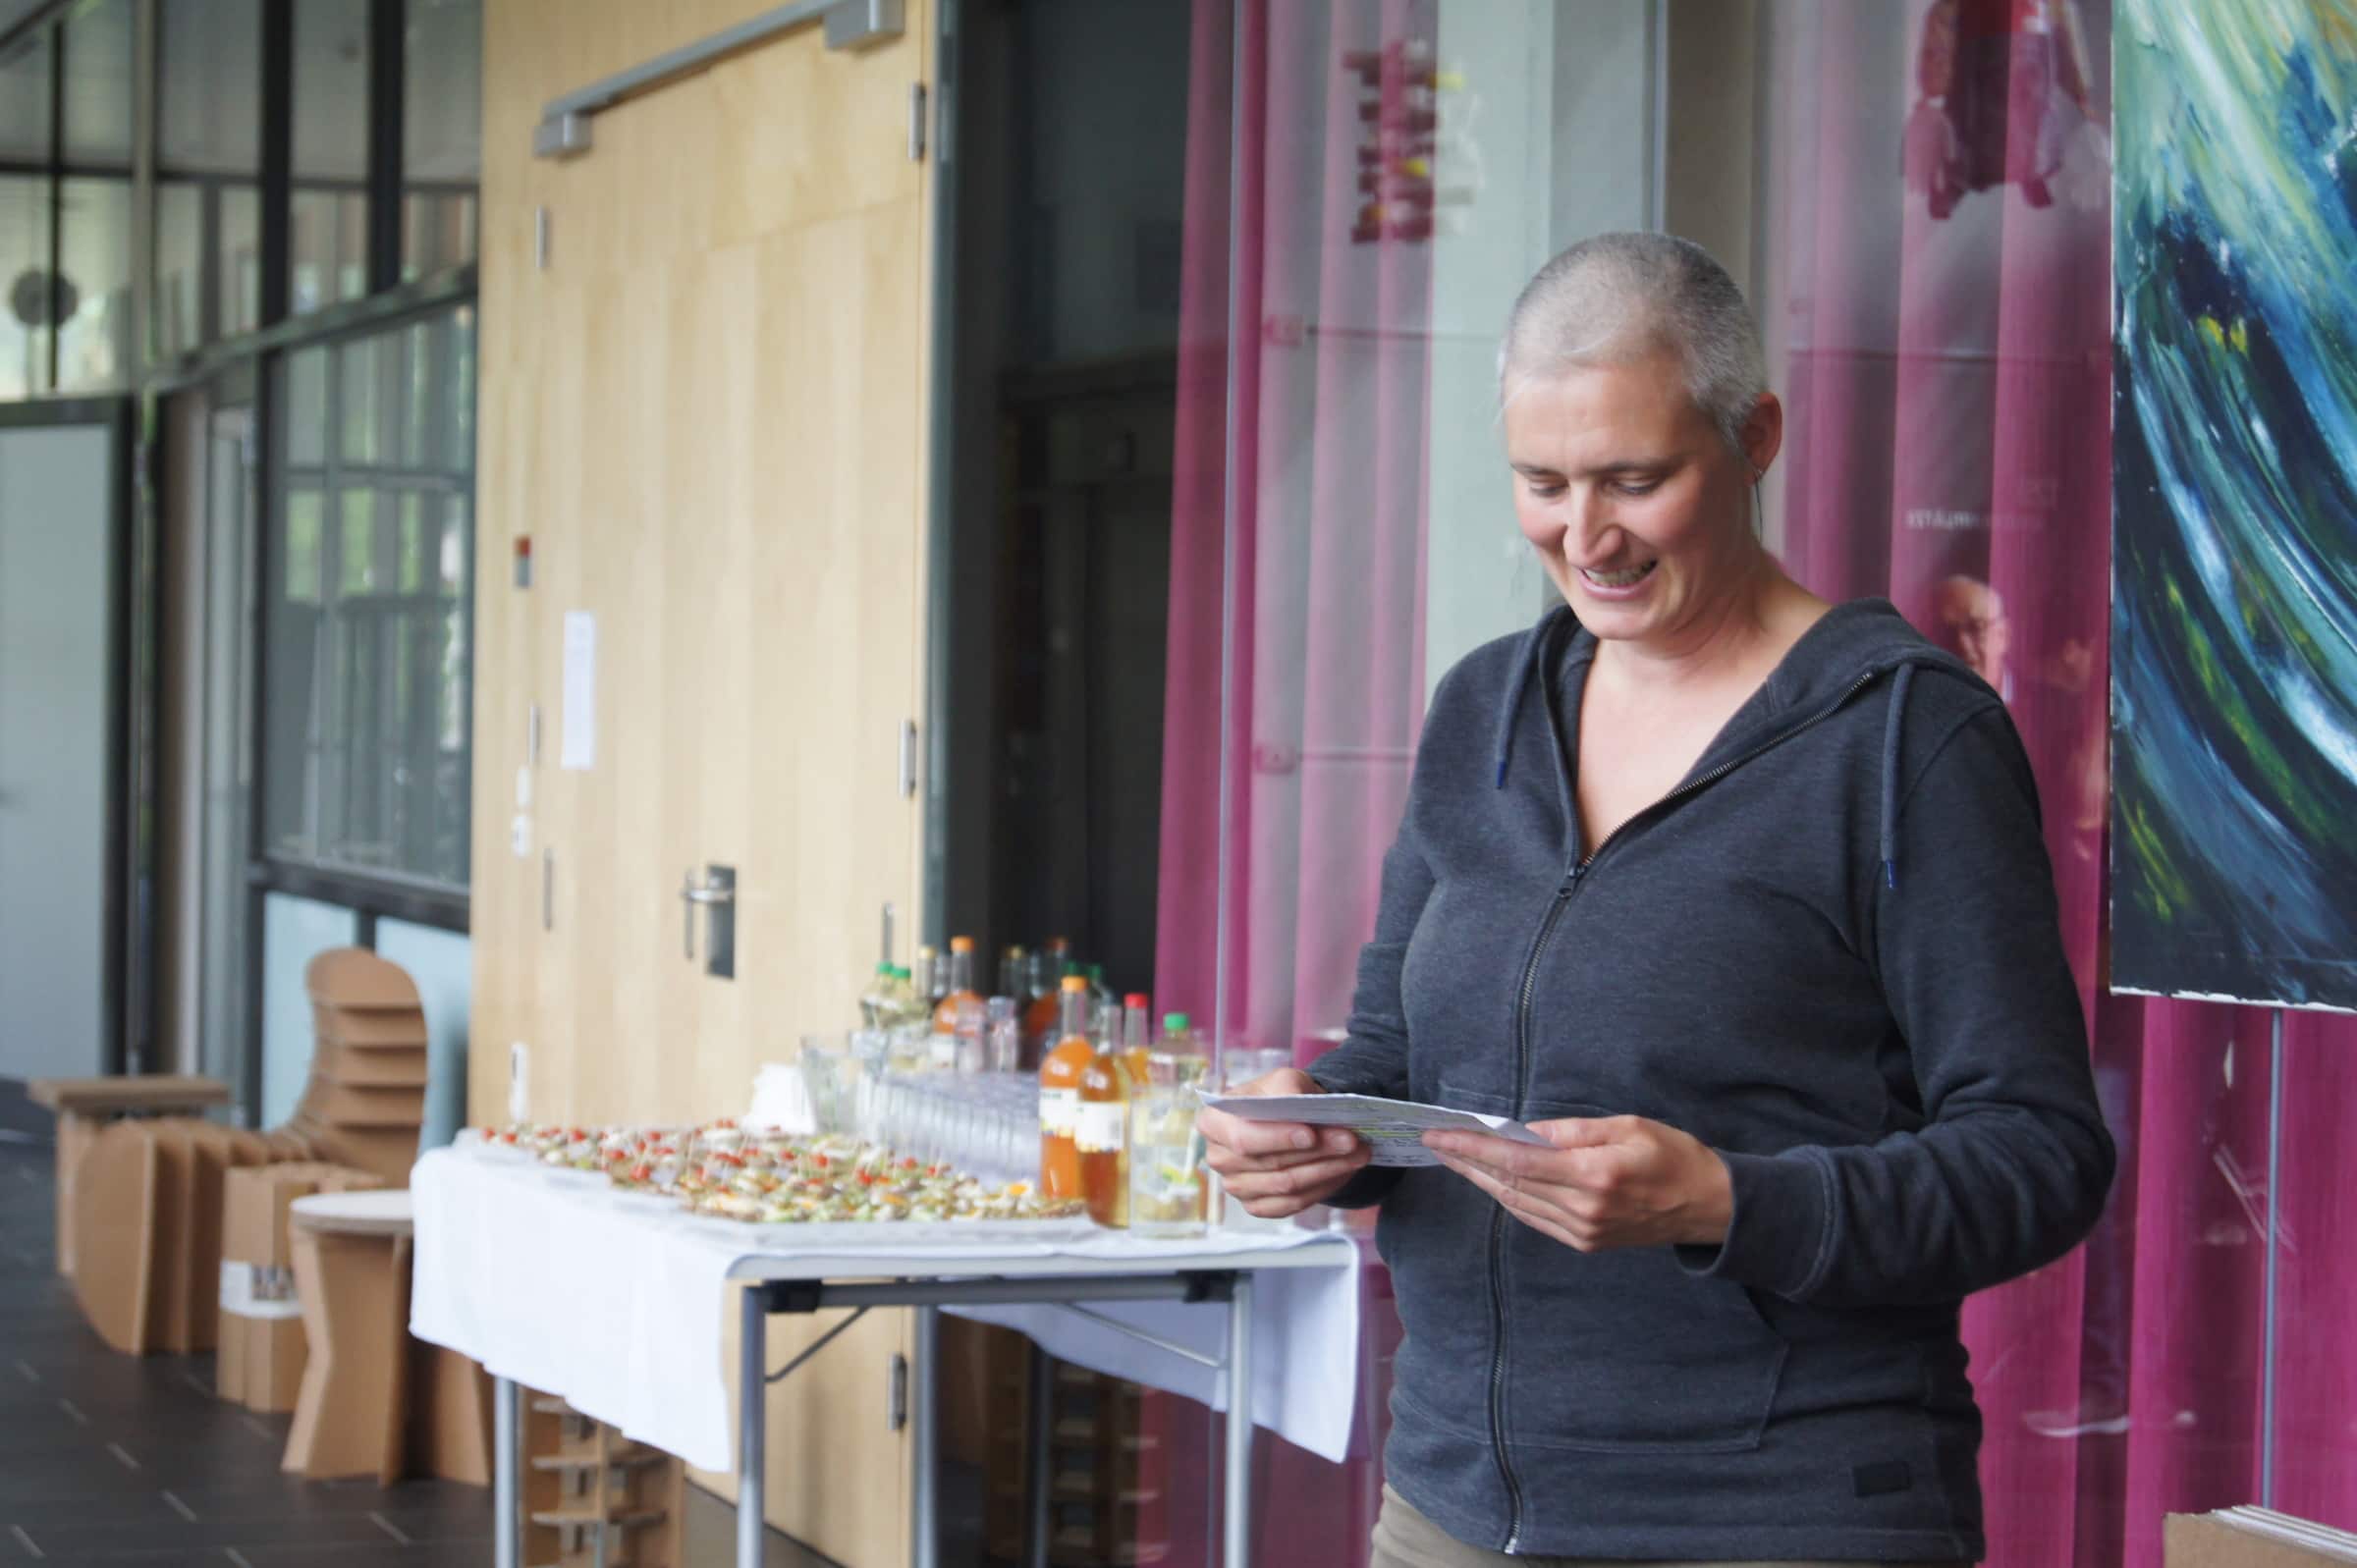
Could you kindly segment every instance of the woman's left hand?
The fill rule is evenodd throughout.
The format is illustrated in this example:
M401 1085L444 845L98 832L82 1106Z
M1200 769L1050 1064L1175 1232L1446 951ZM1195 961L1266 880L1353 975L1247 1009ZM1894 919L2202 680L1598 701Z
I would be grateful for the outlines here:
M1479 1133L1429 1132L1422 1139L1447 1166L1488 1192L1520 1221L1582 1253L1617 1248L1680 1244L1717 1245L1725 1241L1732 1211L1731 1188L1726 1164L1714 1151L1680 1130L1641 1117L1626 1115L1601 1118L1566 1118L1530 1124L1553 1148L1542 1148Z

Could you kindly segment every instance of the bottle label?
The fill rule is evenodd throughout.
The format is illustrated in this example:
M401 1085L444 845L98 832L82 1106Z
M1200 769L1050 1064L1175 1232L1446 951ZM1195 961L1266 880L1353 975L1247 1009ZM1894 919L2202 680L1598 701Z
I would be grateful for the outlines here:
M1043 1134L1072 1138L1079 1108L1078 1094L1075 1088L1043 1088L1040 1094L1039 1114Z
M929 1039L929 1062L934 1069L946 1071L953 1070L957 1064L957 1036L953 1033L936 1032Z
M1073 1137L1080 1153L1118 1153L1125 1146L1125 1106L1120 1102L1087 1102L1076 1105L1077 1116Z

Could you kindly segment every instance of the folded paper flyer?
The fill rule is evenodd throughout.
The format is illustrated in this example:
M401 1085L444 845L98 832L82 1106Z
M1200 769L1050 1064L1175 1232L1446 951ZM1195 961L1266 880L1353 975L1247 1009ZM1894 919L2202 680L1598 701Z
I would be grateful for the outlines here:
M1287 1096L1203 1096L1202 1105L1250 1120L1346 1126L1373 1146L1372 1163L1384 1166L1426 1166L1440 1163L1437 1155L1420 1143L1422 1133L1437 1130L1481 1132L1522 1143L1549 1148L1547 1139L1512 1118L1351 1093Z

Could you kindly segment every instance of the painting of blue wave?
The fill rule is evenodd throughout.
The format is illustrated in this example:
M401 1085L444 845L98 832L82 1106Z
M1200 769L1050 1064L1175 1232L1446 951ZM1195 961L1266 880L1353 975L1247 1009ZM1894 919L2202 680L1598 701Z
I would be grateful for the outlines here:
M2357 0L2118 0L2114 35L2114 508L2112 653L2112 983L2117 989L2315 1006L2357 1007Z

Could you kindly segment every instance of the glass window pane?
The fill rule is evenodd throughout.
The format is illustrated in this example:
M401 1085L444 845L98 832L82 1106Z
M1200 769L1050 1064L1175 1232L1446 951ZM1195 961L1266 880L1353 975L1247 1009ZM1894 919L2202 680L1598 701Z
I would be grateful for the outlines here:
M160 176L156 220L156 325L150 340L162 355L179 352L258 327L259 160L261 0L161 0L156 145ZM208 175L230 179L174 181L173 175Z
M290 197L292 311L301 315L333 301L362 297L367 291L366 269L369 10L367 0L304 0L296 8L293 168L296 186Z
M378 495L370 490L346 491L340 499L340 522L337 589L340 596L366 596L376 591L383 579L378 570L376 526Z
M220 188L220 216L216 273L220 295L221 333L231 335L257 330L261 324L260 297L260 199L258 186L231 185Z
M282 500L284 535L283 554L285 568L283 597L292 602L318 604L323 598L324 497L315 489L289 490Z
M338 454L345 463L368 465L390 459L394 448L382 438L391 414L384 393L383 361L397 354L398 339L362 339L347 346L341 351L338 377L340 398Z
M435 423L446 406L462 410L450 423L470 429L471 387L451 377L471 374L471 357L443 347L470 340L448 318L287 356L276 390L286 414L286 460L278 475L284 569L273 601L268 692L284 709L265 716L267 820L273 852L354 869L380 870L463 888L467 878L470 695L466 669L471 499L448 468L415 459L419 445L406 434L417 406ZM420 365L433 382L420 393L413 383Z
M422 592L426 586L427 551L428 544L425 517L426 497L416 492L408 492L399 497L399 551L398 591L405 595Z
M366 295L366 245L367 200L363 188L297 188L291 194L291 272L293 288L292 311L300 315L339 300L359 298Z
M0 159L18 166L45 166L49 158L51 128L50 100L52 77L51 48L47 33L37 33L0 64Z
M45 179L0 175L0 280L5 282L8 297L0 304L0 399L19 399L48 390L51 333L46 325L51 307L48 281L50 215L49 186ZM0 91L6 91L7 77L0 73Z
M132 186L127 179L81 179L62 182L60 247L65 296L59 306L65 317L59 329L57 387L61 391L96 390L124 384L133 368L130 323Z
M203 234L204 212L209 192L201 186L166 181L156 190L155 297L151 339L157 355L171 356L202 346L208 340L202 311L206 299Z
M368 0L302 0L295 7L293 173L298 181L363 182L367 174Z
M160 22L157 149L160 166L166 171L258 174L260 150L260 0L163 0Z
M481 0L411 0L408 13L404 129L403 275L408 279L474 259L476 190L480 181Z
M314 469L325 462L325 428L330 349L314 348L290 354L285 367L286 456L290 465Z
M63 29L65 52L64 154L69 164L129 166L132 152L134 100L134 11L130 0L107 0L102 4L76 11Z
M440 590L446 596L464 596L468 580L469 535L467 501L464 495L452 495L445 503L437 569Z

